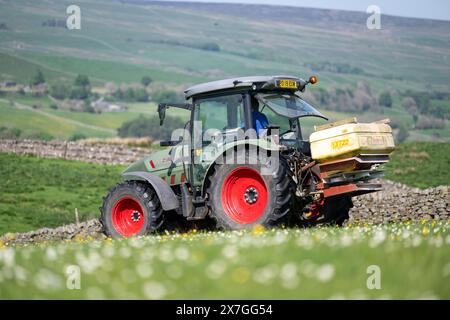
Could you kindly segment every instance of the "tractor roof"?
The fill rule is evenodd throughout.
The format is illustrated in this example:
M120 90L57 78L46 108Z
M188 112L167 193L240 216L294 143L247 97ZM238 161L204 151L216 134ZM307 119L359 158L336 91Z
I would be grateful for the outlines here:
M276 80L281 79L288 79L298 81L305 81L297 77L289 76L252 76L248 77L239 77L216 81L208 82L192 86L184 91L186 100L194 96L202 94L212 93L235 88L241 88L250 87L256 84L275 83Z

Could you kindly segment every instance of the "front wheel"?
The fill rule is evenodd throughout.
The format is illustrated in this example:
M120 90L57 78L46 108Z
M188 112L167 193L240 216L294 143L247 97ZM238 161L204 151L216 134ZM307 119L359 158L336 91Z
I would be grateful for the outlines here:
M127 237L144 235L158 230L163 224L163 211L159 200L154 190L149 184L139 181L127 181L117 185L104 199L101 209L101 221L106 235L116 238L119 237Z

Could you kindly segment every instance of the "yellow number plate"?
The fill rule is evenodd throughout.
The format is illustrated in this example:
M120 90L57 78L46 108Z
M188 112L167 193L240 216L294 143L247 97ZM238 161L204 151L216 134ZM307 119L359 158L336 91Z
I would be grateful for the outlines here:
M333 141L331 144L332 149L338 149L342 148L346 146L349 146L349 139L345 139L341 140Z
M297 82L294 80L283 79L278 81L278 87L282 88L293 89L297 89Z

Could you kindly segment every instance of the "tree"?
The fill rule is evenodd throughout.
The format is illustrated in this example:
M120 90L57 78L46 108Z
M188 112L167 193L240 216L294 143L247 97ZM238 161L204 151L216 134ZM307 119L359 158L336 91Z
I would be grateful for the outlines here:
M133 89L131 88L127 88L129 89L126 89L123 95L123 99L126 101L135 101L135 93Z
M141 88L142 89L137 89L134 91L134 95L135 101L140 102L147 102L149 97L147 92L146 90Z
M417 123L418 117L420 112L414 99L410 97L406 97L402 99L402 107L407 111L413 116L414 123Z
M75 99L86 99L92 95L91 90L89 78L85 75L81 75L79 74L76 78L74 82L74 85L71 91L70 98Z
M30 83L32 85L36 85L40 84L45 83L45 79L43 74L41 70L39 68L34 75L32 77Z
M55 84L50 87L50 95L57 99L65 99L70 97L71 93L71 91L70 87L63 84Z
M405 141L409 136L409 133L407 129L404 125L400 125L396 137L397 143L401 143Z
M386 91L380 94L379 97L378 101L381 106L385 106L386 107L391 108L392 106L393 101L390 93Z
M85 134L81 133L75 133L69 137L69 141L75 141L82 140L87 138Z
M76 78L73 85L81 87L86 87L90 86L90 82L88 76L79 74Z
M162 89L164 90L159 90L155 92L153 96L153 100L158 103L176 103L178 99L176 91L168 90Z
M141 83L141 84L145 86L146 88L151 82L152 84L153 80L150 76L144 76L143 78L142 76Z
M90 87L86 87L74 86L71 91L70 96L71 99L79 99L83 100L88 98L91 94Z
M165 118L164 125L160 126L158 117L152 117L150 118L141 116L139 118L125 122L118 130L118 135L121 137L150 137L156 140L170 139L172 134L173 130L181 128L184 126L183 121L179 118L168 116Z

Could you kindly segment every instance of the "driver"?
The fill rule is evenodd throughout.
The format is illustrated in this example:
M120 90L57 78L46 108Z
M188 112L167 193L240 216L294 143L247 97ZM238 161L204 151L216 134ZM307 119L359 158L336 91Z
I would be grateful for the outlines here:
M265 115L259 111L259 103L258 99L253 96L252 95L251 102L252 114L253 124L253 128L255 129L258 136L268 127L269 123L268 119L267 119L266 115Z

